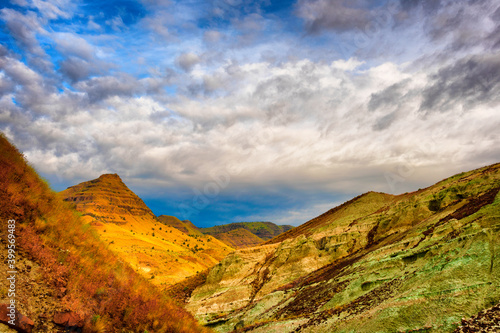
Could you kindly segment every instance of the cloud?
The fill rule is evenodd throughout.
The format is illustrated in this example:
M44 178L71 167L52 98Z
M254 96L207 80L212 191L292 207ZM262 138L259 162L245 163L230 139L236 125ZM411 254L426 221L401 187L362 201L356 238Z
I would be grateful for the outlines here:
M130 96L143 91L143 88L135 78L126 74L122 74L115 76L105 76L97 77L84 81L78 82L75 86L78 90L86 93L90 102L92 103L96 103L107 98L115 96Z
M219 41L222 37L222 36L221 32L214 30L208 30L204 31L204 40L209 43L215 43Z
M79 81L88 77L93 73L98 73L93 71L90 64L86 61L82 59L75 57L70 57L60 62L60 69L59 69L62 74L66 76L73 82Z
M193 53L182 53L181 55L177 57L176 62L183 70L187 72L191 71L193 67L201 61L201 60L198 55L197 55Z
M188 2L144 1L143 6L134 4L133 17L117 12L113 3L107 7L77 6L74 17L34 6L35 2L21 2L23 12L8 8L0 10L0 19L6 24L7 44L0 47L0 127L44 175L59 174L67 185L94 178L105 172L116 172L144 193L163 193L190 202L194 187L202 191L215 175L230 174L231 181L216 200L212 218L236 206L240 217L258 217L250 209L256 206L265 220L302 222L334 204L340 197L372 190L398 193L428 185L452 173L491 162L498 150L500 67L498 49L498 5L491 1L440 3L416 1L393 9L394 20L382 15L388 4L374 5L364 1L300 0L296 5L270 14L264 2L240 1L215 1L203 4L201 9ZM368 36L370 42L340 56L336 49L342 38L360 37L369 22L379 24L379 29ZM298 18L285 16L293 10L303 21L309 34L304 35ZM66 13L67 2L50 2ZM396 175L397 184L388 181L386 175Z
M6 25L12 35L20 45L24 47L32 54L44 57L46 55L42 48L41 48L35 35L44 31L37 16L34 12L29 11L24 15L14 10L7 8L0 9L0 16L6 23Z
M470 56L463 58L451 65L442 68L433 76L433 80L423 92L423 100L419 111L428 112L457 110L457 109L466 111L480 104L495 103L499 103L500 89L500 54L499 53L487 54Z
M327 0L299 0L297 4L296 14L305 21L307 31L310 33L318 33L324 30L332 30L341 32L356 29L364 29L370 21L370 12L366 7L365 1Z
M61 54L66 56L70 55L78 57L85 60L91 60L94 56L96 51L92 45L91 45L84 39L75 34L71 33L63 32L65 33L56 33L54 34L56 45Z

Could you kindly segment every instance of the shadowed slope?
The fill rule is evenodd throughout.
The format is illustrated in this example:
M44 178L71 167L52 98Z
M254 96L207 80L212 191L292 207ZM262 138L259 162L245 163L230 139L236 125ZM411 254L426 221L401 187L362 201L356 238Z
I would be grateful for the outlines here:
M203 235L200 231L198 227L197 227L192 223L188 220L182 221L175 217L174 216L160 215L158 218L159 221L164 224L175 228L179 230L188 235L192 235L201 236Z

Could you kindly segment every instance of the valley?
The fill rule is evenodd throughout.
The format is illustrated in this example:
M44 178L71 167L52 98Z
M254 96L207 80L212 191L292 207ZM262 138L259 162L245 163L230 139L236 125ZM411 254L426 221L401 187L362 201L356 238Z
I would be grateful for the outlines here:
M494 332L499 327L498 306L500 299L500 236L500 163L456 175L424 189L399 195L371 192L360 195L296 227L276 225L270 222L240 222L200 229L190 221L167 215L156 216L117 174L105 174L96 179L78 184L56 194L47 187L14 148L2 137L1 179L0 198L5 204L0 213L3 220L13 217L21 222L19 277L25 287L20 293L24 300L17 310L29 319L27 332L58 332L59 317L91 332L104 332L117 325L148 328L155 332L376 332L470 332L480 326L487 332ZM177 313L165 322L153 318L165 318L166 308ZM4 321L0 329L23 331L20 327L7 328ZM6 302L6 286L2 283L2 296ZM139 314L141 308L131 304L132 300L147 311ZM116 324L128 317L129 323Z

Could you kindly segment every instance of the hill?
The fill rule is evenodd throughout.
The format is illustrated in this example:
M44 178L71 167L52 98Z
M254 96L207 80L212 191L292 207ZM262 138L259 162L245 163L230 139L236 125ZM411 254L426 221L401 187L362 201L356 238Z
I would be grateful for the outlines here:
M500 163L451 177L425 189L396 196L372 192L361 195L296 228L288 231L260 246L235 251L210 270L204 282L192 290L187 307L202 323L222 332L238 329L245 332L426 332L462 332L484 323L492 333L499 321L492 320L497 312L500 299L500 257L497 252L500 245Z
M70 187L60 193L66 202L72 203L74 207L108 245L110 249L131 265L135 270L155 284L168 286L215 265L233 249L222 242L208 235L198 234L189 235L174 227L163 224L144 203L141 199L126 186L117 174L105 174L94 180L89 181Z
M0 240L2 248L0 269L0 332L12 331L6 326L6 306L13 298L18 312L14 328L20 332L49 332L78 331L95 332L209 332L204 328L200 327L190 315L167 298L153 285L148 282L114 254L93 230L64 202L49 187L26 162L23 155L0 134ZM7 244L16 246L11 254L15 259L14 268L7 266ZM15 297L12 293L12 280L7 283L11 275L15 275ZM7 226L15 225L14 229ZM9 273L15 269L16 273Z
M231 246L238 248L243 248L255 246L273 238L288 230L293 229L293 227L288 225L279 225L269 222L240 222L236 223L233 223L206 228L201 228L200 231L204 234L211 235Z
M199 228L194 225L191 221L187 220L182 221L175 217L173 216L161 215L159 216L158 217L158 221L168 226L173 227L188 235L195 235L200 236L204 235L200 232Z

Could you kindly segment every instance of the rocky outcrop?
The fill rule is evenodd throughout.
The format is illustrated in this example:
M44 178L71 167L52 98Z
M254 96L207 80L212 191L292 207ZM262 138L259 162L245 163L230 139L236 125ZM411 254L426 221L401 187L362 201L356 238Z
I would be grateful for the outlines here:
M490 308L482 311L478 314L468 319L462 319L461 324L454 332L455 333L489 332L494 333L500 332L500 304L499 304Z
M123 224L127 223L127 217L129 216L141 219L155 219L155 215L144 203L141 199L126 186L117 174L103 174L99 178L70 187L61 193L65 201L69 202L75 205L76 210L90 216L99 222Z
M84 320L83 319L79 314L72 312L58 312L54 314L53 319L54 323L58 325L63 326L68 329L72 329L74 330L79 328L83 328L84 324Z
M0 304L0 322L22 333L31 333L34 326L34 322L28 317L23 315L13 307L11 308L11 304Z

